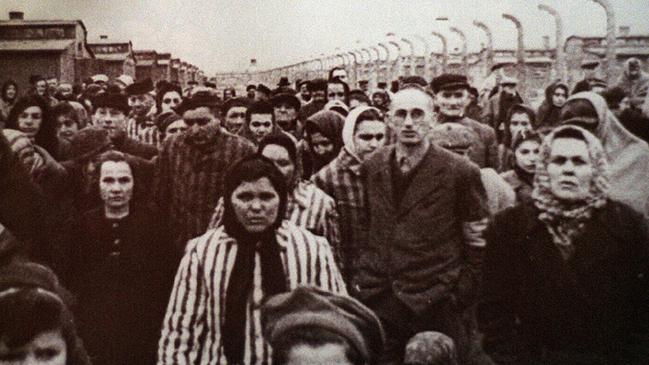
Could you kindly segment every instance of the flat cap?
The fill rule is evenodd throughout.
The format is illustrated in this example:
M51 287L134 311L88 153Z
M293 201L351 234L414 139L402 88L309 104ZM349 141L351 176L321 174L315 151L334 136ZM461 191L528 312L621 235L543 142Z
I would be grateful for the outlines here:
M146 94L154 90L154 86L152 81L150 78L146 78L146 79L136 82L126 87L125 91L129 96L134 95L139 95Z
M320 328L336 333L348 340L350 345L354 347L369 363L374 363L382 352L385 341L385 336L378 317L367 307L355 299L347 296L333 294L316 288L301 286L290 292L277 295L268 299L261 308L261 315L262 329L266 340L272 345L284 335L297 328L311 327Z
M127 98L124 95L115 93L104 93L98 95L95 100L94 105L95 108L106 107L117 109L121 111L125 114L128 114L130 109Z
M300 111L301 104L299 100L293 94L286 92L282 91L272 96L270 100L271 104L275 107L282 103L286 103L293 107L296 111Z
M435 94L439 92L439 91L451 89L458 89L462 88L465 89L469 89L470 87L466 76L457 74L443 74L431 80L431 88Z

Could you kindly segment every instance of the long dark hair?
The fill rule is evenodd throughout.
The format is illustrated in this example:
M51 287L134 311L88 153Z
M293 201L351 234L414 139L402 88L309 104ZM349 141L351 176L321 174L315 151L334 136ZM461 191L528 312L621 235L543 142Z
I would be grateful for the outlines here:
M15 101L18 97L18 86L16 82L12 80L6 80L2 85L0 96L1 99L6 102L10 102ZM7 96L7 91L10 85L11 86L13 85L16 90L16 91L15 95L13 99L8 99Z
M287 204L287 188L285 180L281 173L270 160L260 155L256 154L244 158L236 162L229 171L225 178L224 191L224 214L223 221L226 232L233 237L240 238L243 236L247 236L247 232L237 219L231 201L234 190L243 182L253 182L265 177L268 178L271 184L277 193L280 201L279 205L278 214L274 223L269 227L267 231L272 231L278 228L284 218Z
M51 117L50 109L46 103L42 98L35 96L26 96L20 98L10 112L6 122L5 128L20 130L18 124L18 119L21 113L26 109L33 106L39 107L41 109L42 119L39 130L35 136L35 143L46 150L50 155L57 159L59 158L58 147L59 147L55 123Z

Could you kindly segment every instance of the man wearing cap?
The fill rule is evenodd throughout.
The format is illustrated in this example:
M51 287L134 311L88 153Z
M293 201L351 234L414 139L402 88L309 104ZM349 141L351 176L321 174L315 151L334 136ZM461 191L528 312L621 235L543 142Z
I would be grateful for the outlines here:
M599 80L598 76L600 68L600 62L596 60L589 59L582 61L582 62L580 67L584 75L583 79L576 83L573 89L571 94L573 94L584 91L592 91L592 85L598 81L604 81L600 79ZM604 82L604 88L606 88L606 84Z
M163 145L156 168L156 180L154 190L155 197L163 215L167 219L178 254L182 254L187 241L204 233L207 228L214 209L222 193L223 178L230 165L239 159L255 152L254 145L242 137L228 133L221 127L220 114L221 106L217 97L206 92L199 92L181 104L180 113L188 128L187 132L172 137Z
M108 131L114 148L118 151L149 160L157 155L157 148L139 141L128 136L127 131L127 116L129 112L128 102L125 96L118 94L105 93L99 96L95 102L95 110L92 116L93 124Z
M291 365L298 364L321 365L337 364L352 365L375 364L382 353L385 336L379 320L373 312L359 301L347 296L335 294L311 287L300 286L292 291L270 297L261 308L261 322L264 336L273 348L273 365Z
M255 101L268 101L270 97L271 93L271 90L265 85L260 83L257 87L255 91Z
M469 92L470 86L465 76L461 75L447 74L443 74L433 79L431 85L434 95L435 106L438 108L437 122L440 124L451 123L457 123L465 126L474 131L478 139L471 144L470 157L472 161L482 168L486 167L497 168L498 157L495 130L491 127L480 123L465 116L465 109L469 102Z
M327 103L327 81L323 79L315 79L310 81L309 86L309 91L311 94L311 101L300 109L299 119L303 124L311 116L317 112L323 109L325 104Z
M152 79L148 78L144 80L133 84L125 89L128 96L128 102L131 109L126 128L129 139L130 138L155 147L159 144L160 137L159 132L155 126L153 107L155 106L155 100L151 92L155 89L151 80Z
M519 80L504 75L500 81L500 92L490 98L484 110L483 118L482 122L492 127L495 131L498 142L501 142L504 134L504 123L510 108L515 104L524 104L523 100L516 89Z
M293 95L291 88L282 90L271 98L271 103L273 107L274 115L276 124L280 126L284 131L293 135L296 139L300 139L301 127L298 122L298 115L301 105L297 97Z
M477 166L466 160L430 143L427 136L434 119L433 98L420 86L408 86L394 95L388 115L397 139L395 144L379 148L362 165L365 176L369 217L368 242L359 255L358 269L352 281L352 293L376 312L381 319L388 339L382 364L402 364L406 342L415 334L424 331L438 331L450 336L456 343L461 360L467 359L470 347L462 312L476 300L485 241L482 236L487 220L486 195Z
M310 81L308 80L303 80L305 81L301 81L298 85L298 93L296 96L300 102L301 106L303 106L307 104L311 101L311 92L309 91L309 87Z
M649 75L641 69L642 64L640 60L634 57L624 62L624 71L617 81L616 86L622 89L629 98L630 102L633 107L638 107L643 103L645 98L647 95L649 87Z
M253 100L255 99L256 93L256 85L252 84L248 84L246 88L246 95L248 99Z

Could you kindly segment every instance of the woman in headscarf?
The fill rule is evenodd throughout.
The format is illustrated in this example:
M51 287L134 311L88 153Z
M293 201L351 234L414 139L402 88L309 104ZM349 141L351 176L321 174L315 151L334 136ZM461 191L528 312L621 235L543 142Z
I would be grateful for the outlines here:
M323 110L314 114L307 119L305 125L305 139L300 142L299 149L302 156L303 176L306 180L330 162L336 157L343 146L342 131L344 124L344 119L342 115L336 112L328 110Z
M259 145L257 152L258 154L271 160L284 177L288 188L287 206L284 219L315 234L326 238L334 250L336 260L340 267L340 243L338 226L339 222L334 199L321 190L314 184L301 178L296 147L292 139L285 135L266 136ZM208 229L216 228L223 223L224 201L222 197L217 204L210 222Z
M189 241L179 268L163 325L162 336L159 343L159 364L188 364L199 363L222 364L269 364L273 354L262 334L260 312L260 306L266 297L294 289L299 285L312 285L331 292L345 294L346 290L329 245L324 238L316 236L284 219L288 196L285 178L270 160L257 154L236 162L225 178L223 225L207 231L204 235Z
M630 207L610 197L608 167L604 149L598 139L586 130L575 126L562 126L550 133L542 144L534 182L533 200L504 211L494 218L486 235L487 247L484 268L484 300L479 310L479 321L484 333L484 348L498 364L505 359L517 364L646 364L649 359L649 319L647 309L649 298L649 253L647 247L647 227L644 218Z
M529 130L521 130L516 135L512 144L513 154L513 158L512 169L505 172L501 173L501 177L510 185L516 194L516 198L517 202L528 201L531 197L533 187L533 183L538 155L540 146L542 142L542 137L536 132Z
M561 82L556 82L547 87L545 91L545 99L538 109L536 122L533 119L535 129L547 127L554 127L559 124L559 117L561 108L565 103L569 95L569 86Z
M312 181L327 194L334 198L339 216L341 243L341 264L346 281L351 279L359 252L366 238L369 221L366 209L365 192L362 176L361 164L367 158L378 148L385 144L389 136L389 131L381 111L376 108L365 106L359 106L351 111L345 120L342 135L344 146L332 161L311 177Z
M611 184L610 197L627 204L649 218L649 168L649 146L643 141L626 130L609 109L604 98L598 94L591 92L582 92L571 96L562 109L560 118L563 124L572 124L584 127L600 139L609 162L609 172Z
M4 123L8 117L11 110L16 102L18 98L18 87L17 83L12 80L8 80L2 84L0 91L0 123ZM0 129L2 126L0 124Z
M536 115L532 109L522 104L514 104L509 110L504 123L504 127L502 143L498 147L498 171L502 172L507 171L513 167L513 152L512 148L513 138L516 134L522 131L530 131L534 129Z

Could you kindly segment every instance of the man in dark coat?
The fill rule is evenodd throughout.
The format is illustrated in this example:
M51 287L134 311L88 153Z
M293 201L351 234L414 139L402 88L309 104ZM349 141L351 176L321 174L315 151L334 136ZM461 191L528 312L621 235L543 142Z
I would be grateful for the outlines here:
M155 199L170 227L172 238L179 255L183 253L185 244L188 240L205 232L216 205L223 192L223 179L228 169L234 161L256 152L254 145L245 138L228 133L220 127L221 122L217 117L220 106L215 97L205 93L197 93L191 99L184 101L181 107L183 118L189 129L184 134L176 135L166 141L161 151L157 162L154 193Z
M516 89L518 83L517 79L504 76L500 82L500 92L489 98L488 102L483 112L482 122L490 126L495 130L498 142L501 142L504 134L504 122L510 107L516 104L522 104L524 103L522 98Z
M299 114L299 120L303 123L312 115L319 111L323 109L325 104L327 103L327 81L323 79L315 79L310 81L308 85L309 91L311 94L311 101L305 105L301 107Z
M391 124L397 135L397 144L378 149L363 165L366 176L367 201L370 220L367 248L360 253L358 272L352 280L354 294L377 313L383 322L388 340L382 364L401 364L406 343L415 333L432 330L445 333L455 340L461 359L466 359L469 345L465 326L462 321L462 312L475 300L484 243L482 232L486 226L486 195L477 166L430 143L427 137L433 118L433 100L422 88L411 86L396 93L390 109Z

